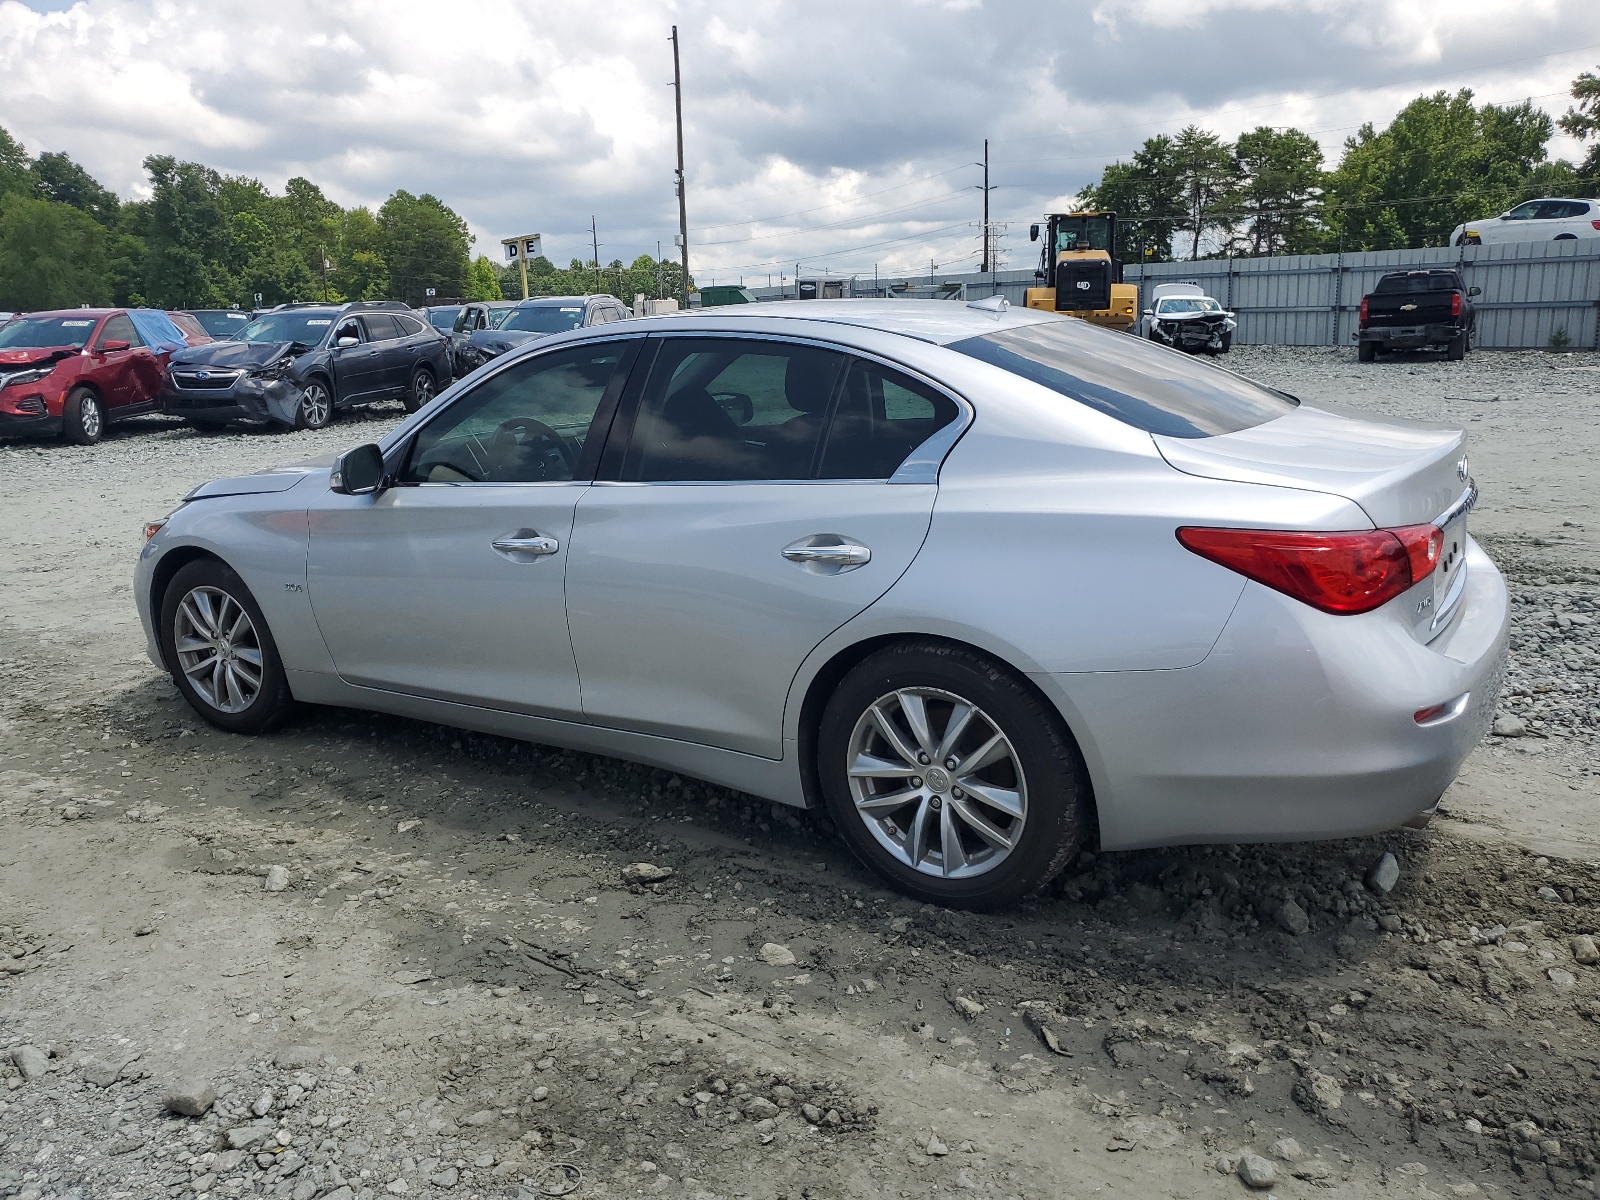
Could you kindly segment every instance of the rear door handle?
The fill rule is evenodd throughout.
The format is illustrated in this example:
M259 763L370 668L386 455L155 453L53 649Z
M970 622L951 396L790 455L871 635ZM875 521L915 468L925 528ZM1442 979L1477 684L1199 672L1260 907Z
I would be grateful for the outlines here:
M781 554L785 559L798 565L810 573L832 575L856 569L871 562L871 551L867 546L834 534L818 534L799 540L782 549Z
M556 538L535 535L533 536L518 536L496 539L491 544L493 549L504 554L535 557L552 555L558 552L560 546Z

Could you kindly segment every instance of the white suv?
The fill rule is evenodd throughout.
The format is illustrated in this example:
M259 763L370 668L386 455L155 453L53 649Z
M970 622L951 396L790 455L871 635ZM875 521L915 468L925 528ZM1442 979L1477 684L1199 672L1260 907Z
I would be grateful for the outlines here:
M1541 198L1520 204L1497 217L1467 222L1456 227L1450 236L1450 245L1455 246L1600 237L1600 200L1585 199Z

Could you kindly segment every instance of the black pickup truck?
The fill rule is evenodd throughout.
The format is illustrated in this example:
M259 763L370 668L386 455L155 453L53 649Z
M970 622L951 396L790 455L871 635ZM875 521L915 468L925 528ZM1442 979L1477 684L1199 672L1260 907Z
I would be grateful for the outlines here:
M1467 288L1455 269L1425 269L1388 273L1380 279L1374 291L1362 298L1359 310L1358 357L1361 362L1374 362L1379 353L1391 350L1443 347L1449 360L1463 360L1472 343L1476 314L1472 299L1481 293L1478 287Z

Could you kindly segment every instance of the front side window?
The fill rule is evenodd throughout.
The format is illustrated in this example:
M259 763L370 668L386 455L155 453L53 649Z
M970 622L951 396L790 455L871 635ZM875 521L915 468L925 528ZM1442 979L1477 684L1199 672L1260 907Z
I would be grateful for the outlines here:
M640 404L623 469L623 479L646 482L810 479L844 355L805 345L739 339L665 338Z
M106 342L115 340L127 342L130 347L139 347L144 344L130 318L125 314L117 314L107 319L100 335L99 344L103 346Z
M483 381L450 405L418 433L401 476L402 483L534 483L570 481L578 476L595 422L629 343L609 342L565 349L519 362Z
M1194 439L1235 432L1278 418L1295 408L1293 400L1234 374L1146 341L1068 318L1019 327L955 342L948 347L1038 384L1133 427L1154 434Z
M861 359L851 365L830 426L819 473L820 477L832 479L888 479L913 450L934 433L958 419L959 408L948 396L900 372Z
M1537 218L1540 206L1538 202L1528 202L1512 208L1506 215L1506 219L1513 220L1527 220Z

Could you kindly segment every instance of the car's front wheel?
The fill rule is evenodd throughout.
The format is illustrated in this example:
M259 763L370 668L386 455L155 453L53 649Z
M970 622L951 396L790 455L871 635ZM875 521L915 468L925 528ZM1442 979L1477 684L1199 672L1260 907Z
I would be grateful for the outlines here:
M413 375L410 386L403 401L405 410L410 414L419 410L431 401L437 393L437 386L432 372L427 367L419 367Z
M294 704L276 647L262 612L241 578L227 564L207 557L181 566L164 593L159 618L159 632L164 657L176 686L196 712L212 724L230 732L250 734L265 732L284 721Z
M104 435L106 422L105 410L99 398L94 391L86 387L80 387L72 391L65 400L63 407L63 432L68 441L81 445L94 445L101 441Z
M327 425L331 419L333 410L332 398L326 386L319 380L313 379L304 385L296 414L295 429L320 429Z
M969 648L935 642L907 642L873 653L845 676L826 705L817 734L818 774L829 813L856 855L895 887L923 901L979 910L1009 906L1054 878L1084 843L1090 831L1087 777L1078 750L1060 715L1015 676Z

